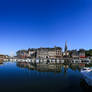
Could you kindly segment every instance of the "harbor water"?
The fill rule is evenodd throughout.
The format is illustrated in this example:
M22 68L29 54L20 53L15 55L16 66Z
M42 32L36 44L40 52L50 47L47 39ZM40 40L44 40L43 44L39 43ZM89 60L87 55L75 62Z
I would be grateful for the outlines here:
M86 80L83 80L80 72L80 68L77 66L60 65L32 65L28 63L23 63L9 62L5 62L1 64L0 65L0 91L3 92L87 92L92 89L92 88L87 85L85 81Z

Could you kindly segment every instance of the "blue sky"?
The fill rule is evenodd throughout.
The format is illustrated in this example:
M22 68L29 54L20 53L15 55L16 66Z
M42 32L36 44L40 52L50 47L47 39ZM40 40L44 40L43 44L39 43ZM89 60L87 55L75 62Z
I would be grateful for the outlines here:
M19 49L35 48L42 47L47 47L60 46L63 48L64 48L65 42L67 39L69 49L77 49L81 48L88 49L92 48L92 0L0 0L0 53L3 54L10 54L11 52L15 52L14 53Z

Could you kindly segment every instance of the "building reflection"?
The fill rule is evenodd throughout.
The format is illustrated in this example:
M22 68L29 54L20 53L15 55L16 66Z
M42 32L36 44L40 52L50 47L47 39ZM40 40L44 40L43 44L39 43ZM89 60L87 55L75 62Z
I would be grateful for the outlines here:
M68 67L70 68L74 71L79 70L77 71L81 71L82 68L85 67L85 64L72 64Z
M21 62L17 62L16 65L21 68L28 68L30 70L35 70L35 66L30 64L31 63Z
M0 63L0 65L3 65L3 63Z
M74 71L79 70L80 72L81 69L79 65L75 64L71 64L70 66L70 70L71 69Z
M17 66L22 68L26 68L30 70L35 70L41 72L53 72L58 73L62 72L62 69L64 69L64 74L66 74L68 70L69 69L70 69L74 71L78 70L78 71L82 70L80 69L84 67L84 65L73 64L69 65L57 64L33 64L26 62L17 62L16 64Z
M41 72L51 72L60 73L62 70L62 65L52 64L41 64L33 65L29 63L23 62L19 62L18 61L17 66L22 68L26 68L30 70L35 70Z
M1 61L0 59L0 65L4 64L3 63L2 59Z

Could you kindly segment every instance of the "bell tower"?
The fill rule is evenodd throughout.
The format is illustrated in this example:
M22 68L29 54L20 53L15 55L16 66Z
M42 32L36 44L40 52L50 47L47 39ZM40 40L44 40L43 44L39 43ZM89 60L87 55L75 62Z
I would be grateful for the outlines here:
M65 47L63 55L65 57L69 57L69 54L67 44L67 40L65 43Z
M65 51L66 53L68 49L67 44L67 40L65 43Z

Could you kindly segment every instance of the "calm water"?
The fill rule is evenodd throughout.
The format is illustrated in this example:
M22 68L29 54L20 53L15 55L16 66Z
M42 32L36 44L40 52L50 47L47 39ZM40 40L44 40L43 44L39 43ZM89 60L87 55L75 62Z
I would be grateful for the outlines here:
M7 62L0 65L0 91L3 92L75 92L73 91L78 92L87 92L87 91L92 88L89 88L88 86L82 78L82 77L78 68L75 67L71 68L67 66L58 66L54 69L55 68L48 66L50 67L44 66L34 66L36 67L29 65L31 64L24 63L26 64L22 63L17 63Z

